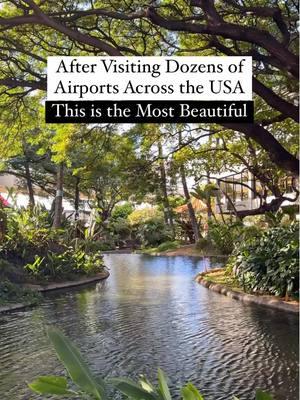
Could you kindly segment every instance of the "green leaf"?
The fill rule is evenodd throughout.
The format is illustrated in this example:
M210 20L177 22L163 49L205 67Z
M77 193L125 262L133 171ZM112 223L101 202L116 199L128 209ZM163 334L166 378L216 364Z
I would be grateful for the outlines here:
M269 393L261 391L263 390L258 389L256 392L256 400L273 400L272 394L271 396Z
M66 378L58 376L41 376L33 382L28 385L30 389L39 394L43 394L48 395L48 394L59 395L69 395L73 394L74 396L74 392L68 390L67 386L67 382Z
M52 343L59 358L64 365L68 372L73 382L86 393L91 394L98 400L105 400L105 395L104 382L101 381L102 385L99 384L99 380L94 377L77 349L68 338L63 335L59 330L52 328L48 329L48 335Z
M171 397L171 395L168 387L167 380L163 371L159 368L158 370L158 374L159 388L162 396L164 400L172 400Z
M145 390L134 382L128 379L122 378L113 378L108 380L109 384L110 383L117 389L129 398L131 399L138 400L157 400L157 396L153 393L150 393L146 390Z
M153 393L155 390L153 386L148 380L145 376L142 375L139 380L139 383L142 388L146 391L150 393Z
M183 400L204 400L204 399L198 390L192 383L189 383L181 389L181 393Z

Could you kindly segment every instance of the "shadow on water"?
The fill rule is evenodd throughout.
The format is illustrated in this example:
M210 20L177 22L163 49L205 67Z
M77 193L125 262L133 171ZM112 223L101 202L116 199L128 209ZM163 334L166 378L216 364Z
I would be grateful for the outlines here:
M219 259L188 257L158 257L138 255L113 254L104 256L111 273L109 280L91 286L66 292L52 293L46 296L42 305L34 309L0 316L0 399L5 400L22 400L30 398L25 382L34 379L37 375L62 373L63 370L45 336L45 325L57 325L77 343L93 370L104 376L127 375L133 377L143 373L155 380L157 366L162 367L170 377L171 385L174 389L190 379L201 389L207 400L230 400L233 394L238 394L242 400L251 400L255 388L261 387L274 393L277 400L296 400L298 391L298 371L297 367L298 353L298 322L295 316L253 305L247 305L212 292L195 283L193 279L196 274L210 267L220 267Z

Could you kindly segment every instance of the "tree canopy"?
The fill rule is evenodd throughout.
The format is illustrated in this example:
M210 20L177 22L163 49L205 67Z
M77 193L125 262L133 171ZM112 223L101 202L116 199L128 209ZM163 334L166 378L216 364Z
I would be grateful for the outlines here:
M24 0L17 2L13 0L1 1L0 18L0 60L1 72L0 77L2 104L13 103L37 90L44 91L46 87L46 58L50 55L190 55L251 55L253 59L253 88L255 95L256 116L254 124L227 124L224 128L234 130L258 143L268 154L270 159L280 168L293 173L298 173L298 162L295 151L289 148L281 136L291 136L290 132L286 133L284 127L298 121L297 94L298 64L297 47L297 5L294 1L274 2L270 0L260 1L243 1L227 0L222 2L211 0L172 1L148 1L144 2L130 1L56 1Z

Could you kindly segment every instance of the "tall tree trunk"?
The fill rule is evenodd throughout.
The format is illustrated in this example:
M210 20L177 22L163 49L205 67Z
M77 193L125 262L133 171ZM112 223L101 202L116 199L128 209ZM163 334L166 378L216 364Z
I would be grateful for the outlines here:
M77 175L75 183L75 196L74 200L75 216L75 220L76 222L79 218L79 208L80 194L79 187L80 179Z
M35 204L34 192L33 187L31 176L29 160L26 157L25 164L25 170L27 189L28 189L29 201L28 205L31 210L34 208Z
M182 164L180 167L180 172L183 188L184 193L187 204L189 215L190 220L191 222L194 235L195 242L199 241L200 237L199 227L198 226L197 220L195 214L195 212L191 203L191 200L186 180L186 177L184 165Z
M58 165L57 174L56 191L55 206L54 210L53 229L57 229L61 227L62 217L63 205L62 207L63 195L63 185L64 169L64 165L62 162Z
M216 199L217 206L219 207L219 211L223 222L224 224L226 223L223 212L222 206L221 199L219 194L217 194Z
M163 151L162 146L160 140L158 140L158 152L160 161L159 162L160 166L161 188L163 196L163 202L165 221L171 228L173 237L173 240L175 237L175 231L173 217L168 197L167 188L167 183L165 167L163 156Z
M0 242L4 241L6 235L7 229L7 215L5 211L1 202L0 203Z

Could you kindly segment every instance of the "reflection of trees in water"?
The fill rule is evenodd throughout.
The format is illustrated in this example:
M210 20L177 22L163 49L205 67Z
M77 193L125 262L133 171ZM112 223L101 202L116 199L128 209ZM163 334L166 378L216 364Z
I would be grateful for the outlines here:
M297 340L296 336L297 326L295 317L255 306L249 306L212 292L197 284L193 279L197 272L208 264L211 258L201 259L194 257L147 257L136 255L111 255L109 261L111 275L108 280L86 288L47 295L44 305L21 314L1 317L4 322L0 327L0 358L2 363L0 371L0 393L10 393L4 400L22 400L22 388L14 387L12 383L32 380L36 375L61 373L62 369L46 339L44 329L45 324L54 324L64 331L80 348L92 369L102 375L125 375L133 377L145 372L151 379L155 379L157 367L161 366L171 378L172 388L191 379L208 398L228 399L231 392L240 395L241 399L249 399L254 387L276 388L279 400L292 400L295 396L297 384Z

